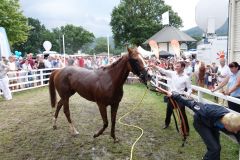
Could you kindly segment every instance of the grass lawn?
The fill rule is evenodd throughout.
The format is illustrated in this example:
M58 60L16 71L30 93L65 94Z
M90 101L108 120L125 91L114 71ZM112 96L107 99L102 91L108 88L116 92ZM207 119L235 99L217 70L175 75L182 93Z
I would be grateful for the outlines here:
M85 160L127 160L130 156L131 145L140 134L139 130L121 125L117 122L116 127L116 136L120 139L119 143L114 144L110 134L110 125L102 136L94 139L93 134L97 132L102 126L102 121L96 104L79 97L76 93L70 100L70 109L72 117L76 127L81 134L74 138L70 134L68 124L64 114L61 109L58 120L58 130L52 130L52 120L48 89L48 87L42 88L13 94L13 100L9 101L5 101L0 98L0 160L34 160L38 159L45 160L71 160L76 159ZM190 135L185 146L181 148L181 136L176 132L173 122L168 130L161 130L164 123L166 105L163 103L163 99L161 95L159 96L152 92L148 92L141 106L122 121L136 125L144 129L144 135L136 145L134 150L133 159L136 160L199 160L205 154L205 146L199 136L194 129L192 125L192 116L188 114L190 129ZM130 110L134 105L138 103L145 90L144 86L137 84L133 85L124 85L124 96L120 104L117 119ZM238 160L238 145L234 143L226 137L221 136L222 151L221 152L221 159L226 160Z

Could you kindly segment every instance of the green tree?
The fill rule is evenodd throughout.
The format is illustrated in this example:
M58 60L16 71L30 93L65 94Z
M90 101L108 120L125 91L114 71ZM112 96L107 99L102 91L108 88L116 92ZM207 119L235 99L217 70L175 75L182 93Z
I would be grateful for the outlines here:
M113 9L111 16L111 20L110 25L112 26L112 30L116 46L123 45L127 43L138 45L142 44L146 40L151 36L163 28L163 26L161 23L161 16L164 12L169 11L170 17L170 25L177 27L177 28L182 26L182 22L181 18L177 14L177 13L172 10L170 6L166 5L163 0L122 0L118 6Z
M63 53L62 48L61 50L62 43L62 39L61 35L55 33L54 31L51 31L47 29L43 31L42 36L40 48L41 51L45 51L45 48L44 50L43 45L44 41L49 41L53 44L52 45L51 51L57 51L55 52Z
M96 44L94 48L94 53L98 54L104 52L108 52L108 48L107 43L107 38L105 37L100 37L95 39L97 40L95 42ZM109 52L112 53L113 53L113 50L111 46L109 47L110 51Z
M25 17L20 9L19 1L17 0L0 0L0 25L5 28L8 36L9 41L11 46L15 44L22 43L26 41L28 37L28 31L30 28L27 23L27 18Z
M54 29L54 33L57 35L63 35L64 33L65 43L66 52L67 54L71 54L75 53L82 48L85 44L93 42L95 37L94 37L93 33L91 33L86 30L80 26L81 27L79 27L72 25L65 25L67 26L62 26L59 30L58 28Z
M201 41L202 40L202 36L193 36L194 39L198 41L196 42L186 42L188 46L188 49L196 49L197 47L197 42Z
M94 39L94 34L90 33L81 27L77 27L72 25L63 26L59 28L55 28L51 31L47 29L46 28L38 19L28 18L28 22L31 28L31 30L29 30L29 36L26 42L21 44L14 45L14 49L17 50L21 51L26 54L26 53L34 53L32 54L41 53L44 51L43 44L44 41L49 41L53 44L52 45L51 51L56 51L60 53L63 53L62 44L62 39L63 33L65 36L65 41L66 53L70 54L75 53L81 48L84 44L92 42Z
M32 54L40 53L44 50L42 45L45 40L47 40L51 42L52 44L52 49L50 50L59 51L59 45L58 40L55 35L55 34L48 30L46 28L43 24L42 25L38 19L28 18L28 23L31 28L31 30L29 30L29 35L27 40L25 43L14 45L14 49L17 50L21 51L24 53L34 53Z
M124 52L127 52L127 50L126 46L118 46L114 48L113 53L115 55L119 55Z
M88 43L84 44L81 48L82 53L93 55L95 52L94 51L94 47L95 43L93 41L92 43Z

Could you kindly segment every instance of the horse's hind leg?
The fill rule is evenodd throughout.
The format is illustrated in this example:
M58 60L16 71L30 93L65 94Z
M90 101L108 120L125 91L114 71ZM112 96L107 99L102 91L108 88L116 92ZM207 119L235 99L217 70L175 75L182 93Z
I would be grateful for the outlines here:
M102 130L101 128L96 135L95 133L93 137L95 138L101 135L108 126L107 111L107 109L105 105L99 105L98 103L99 110L103 121L103 125Z
M53 129L57 129L57 125L56 124L58 115L60 110L63 105L63 103L62 99L60 99L57 105L57 106L53 119Z
M111 105L111 121L112 125L111 130L111 136L114 140L114 142L117 142L118 141L115 135L115 131L116 117L119 104L114 104L116 105Z
M79 134L79 133L76 129L73 124L70 116L69 103L69 98L63 101L64 107L64 113L69 123L71 133L73 134L71 135L75 135L74 136Z

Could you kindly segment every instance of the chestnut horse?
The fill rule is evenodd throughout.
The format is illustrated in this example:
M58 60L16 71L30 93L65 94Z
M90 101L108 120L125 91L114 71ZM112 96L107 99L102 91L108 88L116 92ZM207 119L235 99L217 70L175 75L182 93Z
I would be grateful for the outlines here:
M110 105L111 107L111 120L112 124L111 129L111 136L116 142L115 131L116 116L119 104L123 96L123 85L126 80L128 76L130 71L137 75L144 84L146 84L150 77L147 72L145 62L140 54L136 49L132 49L128 48L128 54L125 55L111 65L94 70L89 70L84 68L76 67L65 67L65 68L53 71L50 77L49 84L49 89L51 100L51 105L53 109L56 105L56 89L61 99L58 101L55 113L54 118L53 128L56 129L56 123L59 111L63 105L64 109L64 113L69 123L72 134L75 135L79 134L79 133L74 126L70 117L69 104L69 98L77 92L81 96L86 99L97 103L103 122L103 127L97 132L99 133L94 134L94 138L102 134L108 125L107 110L107 106Z

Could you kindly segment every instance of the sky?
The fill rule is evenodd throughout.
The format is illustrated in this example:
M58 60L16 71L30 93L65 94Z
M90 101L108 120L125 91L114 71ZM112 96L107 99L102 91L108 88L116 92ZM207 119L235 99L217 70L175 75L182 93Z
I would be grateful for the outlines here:
M180 29L182 30L186 30L193 27L197 26L196 22L195 21L195 10L197 3L198 5L199 0L164 0L166 4L170 5L171 6L173 11L177 12L180 17L182 18L183 22L183 28Z
M35 18L39 20L43 24L49 29L61 26L68 24L72 24L78 26L80 25L89 31L93 33L96 37L105 36L112 36L111 28L109 24L111 19L111 13L114 7L120 3L120 0L41 0L37 1L33 0L20 0L20 4L22 8L24 16ZM195 7L198 1L199 0L165 0L166 4L170 5L175 12L182 18L184 27L180 29L185 30L190 28L196 26L195 19Z

